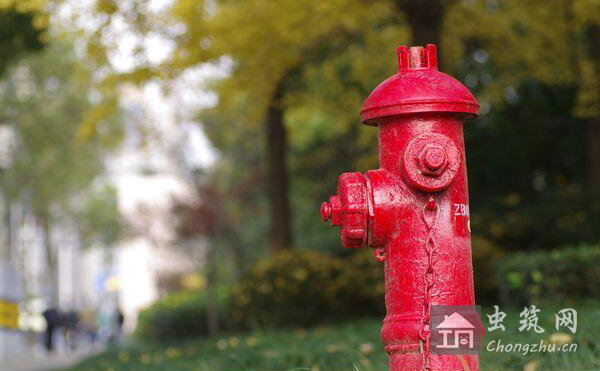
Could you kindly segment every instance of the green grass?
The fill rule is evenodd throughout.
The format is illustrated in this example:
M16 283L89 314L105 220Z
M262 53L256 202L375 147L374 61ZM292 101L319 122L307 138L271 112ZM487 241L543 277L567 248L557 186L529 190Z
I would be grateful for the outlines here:
M111 349L76 366L72 370L383 370L387 369L387 360L379 339L380 319L362 319L343 324L323 326L310 329L297 329L262 331L160 345L130 343L119 349ZM577 349L574 353L554 352L522 354L518 352L502 353L482 351L481 370L523 370L526 366L533 370L600 370L600 302L590 302L573 306L578 312L578 331L574 335L568 330L561 328L560 332L572 335L573 343L577 343ZM484 347L493 340L509 343L538 344L543 340L548 342L550 335L557 332L554 327L554 313L563 308L540 306L539 323L546 331L542 334L518 330L521 308L510 310L501 307L507 314L504 324L506 332L496 331L485 334ZM484 320L494 311L490 308L483 308Z

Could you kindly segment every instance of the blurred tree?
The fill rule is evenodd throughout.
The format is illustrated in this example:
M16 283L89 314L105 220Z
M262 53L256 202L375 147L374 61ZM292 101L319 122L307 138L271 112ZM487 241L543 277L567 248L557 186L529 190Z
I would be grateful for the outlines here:
M583 83L589 86L590 91L586 92L582 92L581 100L587 99L591 100L589 109L581 108L581 115L587 117L586 132L587 142L588 176L591 184L600 190L600 89L600 50L600 22L594 24L590 24L585 27L586 45L586 53L590 62L589 66L586 66L586 71L582 75ZM581 106L584 106L585 102L581 102ZM587 94L591 98L586 98Z
M20 4L12 0L0 1L0 76L3 76L10 64L14 62L27 53L40 50L43 46L42 40L45 29L45 21L46 17L41 8L41 4L31 4L27 1L20 2L28 4ZM8 242L3 237L0 243L0 264L6 260L10 260L11 247ZM0 212L0 236L5 236L9 234L8 219L8 214L4 212ZM0 204L4 209L5 196L0 194Z
M22 201L38 219L46 234L44 241L46 245L50 283L56 279L56 268L55 249L52 245L51 230L54 217L58 215L68 215L72 212L71 203L75 197L84 195L92 181L103 170L102 153L116 143L120 137L120 130L115 116L102 120L101 124L95 126L98 130L92 139L83 139L81 132L83 125L92 106L92 102L100 93L89 90L92 71L88 70L86 64L78 60L69 42L56 42L48 45L42 53L24 58L13 68L1 84L2 104L0 108L0 119L12 127L16 138L15 160L3 175L2 184L9 199ZM113 213L109 209L113 204L104 204L103 213ZM97 234L89 226L81 226L92 235ZM101 238L107 241L114 237L106 234ZM53 290L56 299L56 284Z
M261 184L260 173L255 171L260 165L260 154L254 149L263 142L256 140L256 135L239 120L228 121L234 114L235 110L227 115L214 115L211 110L203 116L206 127L216 131L212 137L216 146L228 149L226 156L221 156L216 165L208 172L193 174L197 193L194 200L181 200L175 203L173 211L177 221L177 232L180 242L202 249L204 272L206 277L207 315L207 328L211 334L218 332L221 315L218 304L218 288L223 285L229 285L236 281L246 267L257 257L264 253L264 242L260 233L265 227L264 208L264 199ZM237 135L233 136L221 129L225 124ZM247 139L238 142L240 136Z
M586 119L587 175L588 185L600 187L600 156L598 150L600 146L600 93L600 64L597 51L597 29L600 24L600 3L595 0L544 2L532 0L495 0L491 1L464 1L456 4L448 13L445 50L454 70L464 70L465 61L473 56L487 66L482 75L473 74L470 79L485 107L492 105L498 107L515 98L515 92L521 84L534 80L542 84L576 89L576 103L570 107L570 114Z
M99 246L106 247L110 247L120 240L124 232L123 228L124 223L119 212L116 189L110 185L102 186L95 186L93 183L85 192L83 197L84 201L71 207L72 213L77 220L76 224L84 247Z
M407 25L409 26L412 39L412 45L419 45L424 46L430 43L441 45L445 20L450 7L455 4L458 0L391 0L400 16L404 15ZM438 64L441 66L444 60L442 57L442 50L438 48Z
M43 10L44 1L34 1L24 0L18 2L14 0L5 0L0 2L0 75L2 75L10 64L18 59L28 52L40 50L44 44L42 40L47 24L47 16Z
M399 35L398 18L402 18L402 11L407 12L417 40L424 40L434 36L433 42L439 40L445 9L455 1L439 0L422 2L394 1L386 0L371 4L358 0L338 0L332 2L242 1L205 2L201 1L176 1L171 9L171 16L183 26L185 31L176 32L173 39L177 44L170 62L154 69L143 63L125 78L141 81L156 74L164 77L224 56L234 59L231 77L213 84L219 95L219 104L214 114L230 118L229 111L245 110L235 118L250 128L263 127L265 139L266 187L269 204L271 248L276 249L290 247L293 243L289 199L288 149L289 144L286 114L295 105L293 92L306 87L301 78L310 66L319 66L350 46L358 44L354 54L361 65L354 70L360 75L349 78L370 87L383 75L369 71L368 60L387 61L379 64L391 65L372 44L378 46L388 46L391 51ZM132 19L141 33L147 32L148 12L139 17L131 15L132 11L145 12L143 5L135 0L124 6L109 0L98 0L97 11L111 16ZM340 103L350 94L356 104L356 92L346 87L331 101ZM158 28L171 35L169 28L158 22ZM344 119L361 104L359 103L343 114ZM333 70L335 79L343 78L343 74ZM242 140L231 129L227 135ZM341 119L345 133L349 121ZM385 33L384 43L377 39ZM220 149L232 151L232 146ZM353 60L345 60L351 67ZM328 115L333 120L339 119Z
M177 67L191 66L219 55L232 56L235 64L232 78L218 85L221 112L231 109L231 104L239 104L239 98L233 98L241 90L252 97L252 109L245 120L250 122L260 120L261 112L265 112L267 132L267 168L271 202L271 232L273 246L283 246L291 242L286 169L287 135L284 123L285 113L298 107L298 102L283 98L298 89L297 77L313 64L320 70L340 61L339 53L357 44L369 45L368 34L374 25L380 31L392 19L405 20L415 44L437 43L443 45L442 52L449 48L447 65L452 69L459 70L470 45L485 45L494 62L493 77L484 89L479 90L484 106L504 104L505 95L531 77L543 83L565 85L577 84L577 75L569 65L578 65L577 51L571 50L582 25L596 20L583 20L586 14L595 14L593 1L580 1L574 9L569 1L561 3L561 12L549 5L533 1L487 1L421 0L417 1L388 0L377 3L381 12L371 6L368 17L361 13L364 8L351 2L330 4L331 8L325 6L315 7L307 3L300 5L245 2L241 4L234 1L218 3L218 12L208 11L204 3L182 2L174 7L174 15L188 27L174 55ZM588 123L588 173L593 184L596 169L600 162L595 154L596 149L593 123ZM343 95L329 98L338 104L349 96L347 79L338 69L333 82L345 87ZM374 74L362 73L351 87L375 85ZM367 54L372 68L382 56L376 50L365 47L360 52L374 51ZM351 70L362 60L360 56L343 64ZM359 29L347 27L349 20L360 23ZM197 22L200 13L208 21L199 26ZM546 66L540 66L544 54L549 58ZM323 83L315 81L321 89L327 90ZM242 36L236 31L243 26L245 30ZM322 35L327 35L327 45L321 45L324 39ZM339 116L332 115L329 120L339 120ZM304 127L302 122L289 127ZM255 40L270 40L256 44ZM312 90L316 97L323 95ZM334 30L345 30L339 35ZM315 48L320 53L313 57Z
M267 191L270 202L271 246L275 250L292 246L292 232L289 202L287 157L288 147L285 113L288 105L287 96L293 89L293 78L306 64L319 62L327 50L331 51L345 44L349 36L359 34L363 24L368 24L386 11L386 6L376 6L353 0L338 0L329 2L251 1L226 1L218 3L218 12L211 9L210 4L202 2L178 1L172 9L174 17L186 26L186 32L178 38L178 44L172 64L178 68L187 68L220 56L230 56L235 64L230 78L219 83L216 88L219 93L221 111L228 109L243 97L252 99L251 103L246 105L247 111L243 120L250 126L255 126L262 121L266 139Z
M321 183L325 176L333 178L343 170L363 170L376 165L376 130L360 130L356 114L365 97L374 86L395 71L393 47L410 38L416 44L441 43L445 70L457 75L477 93L485 118L467 128L469 156L479 159L486 158L515 175L511 180L491 182L498 174L489 174L481 160L478 169L488 176L472 179L471 184L492 205L513 193L523 194L523 199L537 193L545 193L540 199L548 200L549 195L539 185L546 176L559 188L567 176L570 182L582 183L579 166L572 164L580 160L578 144L584 138L578 128L583 121L570 117L588 118L588 130L598 115L598 74L592 46L599 13L596 0L563 1L551 3L528 0L381 0L374 2L339 0L331 2L258 1L174 1L170 14L148 28L149 12L136 17L131 11L147 11L139 0L118 3L107 0L98 0L104 13L131 20L143 36L159 32L176 43L169 61L159 66L142 65L125 77L139 82L154 76L171 77L208 61L231 67L231 77L213 82L212 86L219 95L218 107L202 116L206 132L223 156L220 189L243 187L239 182L262 170L263 163L267 163L264 183L249 182L253 186L267 185L273 247L289 246L292 242L288 198L294 203L294 230L303 232L300 237L304 244L323 244L322 236L334 236L322 227L314 216L319 201L331 191L336 182ZM263 205L258 200L249 208L225 214L238 216L234 234L256 234ZM594 135L587 135L588 181L593 182L597 156ZM519 243L551 244L538 233L528 233ZM542 230L569 213L557 208L554 220L528 228ZM565 148L559 153L538 150L541 142L548 148ZM294 179L288 192L289 165ZM256 188L244 196L259 197ZM570 126L561 136L560 124ZM556 134L539 137L549 129ZM241 238L242 244L258 240ZM528 220L544 220L531 214ZM263 136L268 139L263 144L258 141ZM334 246L334 238L326 238Z
M559 246L577 241L598 242L598 234L593 227L599 216L597 191L585 191L584 168L578 164L586 163L582 144L587 142L587 182L593 184L591 173L600 157L594 153L600 146L592 144L591 134L585 135L581 129L585 125L589 133L591 123L581 120L594 112L599 78L594 77L587 57L580 57L587 35L583 24L598 22L589 14L598 14L592 1L580 1L571 9L572 2L561 2L559 9L548 4L532 1L446 2L442 43L446 68L466 82L478 95L484 116L474 125L466 125L468 156L473 159L470 163L472 198L477 204L473 209L483 214L474 225L480 232L512 248ZM318 130L323 134L333 125L349 125L356 120L351 107L359 107L369 90L393 70L380 68L378 53L369 53L367 65L379 78L356 72L363 64L360 53L354 53L354 44L341 54L329 58L303 77L308 83L309 104L303 108L303 125L292 124L293 137L304 137L318 131L306 124L308 116L319 122ZM305 168L336 168L329 161L314 161L316 147L294 158L300 164L304 158L312 160ZM324 151L333 151L335 138L313 143ZM325 112L336 113L324 120L318 113L323 106L323 102L335 102ZM298 172L306 191L308 182L316 188L327 188ZM316 210L317 205L306 196L300 204ZM357 163L359 169L363 169L364 160L370 160L368 155ZM304 224L300 230L313 230L315 221L311 226ZM350 90L354 90L360 99L351 100ZM340 161L348 161L348 157L337 154ZM341 111L345 110L353 116L347 119ZM510 178L501 178L498 174L511 174ZM310 240L322 238L308 233ZM299 112L297 103L290 111ZM383 40L386 33L379 33L378 37ZM359 137L351 143L361 143Z
M232 226L225 223L223 218L224 200L218 189L211 182L210 177L208 181L199 181L197 185L197 199L191 204L189 200L175 203L173 211L178 220L177 229L179 239L195 245L208 238L212 242L206 248L205 254L206 298L206 317L208 333L213 336L219 332L220 314L218 309L216 292L218 269L216 256L218 253L218 249L222 247L218 242L225 235Z

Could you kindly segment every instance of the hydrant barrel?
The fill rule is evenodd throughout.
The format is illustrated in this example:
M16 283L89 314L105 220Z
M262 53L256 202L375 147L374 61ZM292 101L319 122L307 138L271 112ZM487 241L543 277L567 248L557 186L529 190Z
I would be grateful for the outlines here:
M368 125L377 126L379 130L379 169L365 173L345 173L340 176L337 195L321 208L322 218L339 227L343 247L362 247L368 245L377 250L378 260L384 260L386 313L382 330L382 339L390 359L390 369L394 371L429 370L440 371L479 370L477 355L437 355L431 348L431 307L439 305L475 305L474 295L465 150L462 125L464 120L478 115L478 104L468 89L455 79L438 71L435 45L430 44L425 47L398 47L399 72L379 85L368 97L361 111L361 120Z

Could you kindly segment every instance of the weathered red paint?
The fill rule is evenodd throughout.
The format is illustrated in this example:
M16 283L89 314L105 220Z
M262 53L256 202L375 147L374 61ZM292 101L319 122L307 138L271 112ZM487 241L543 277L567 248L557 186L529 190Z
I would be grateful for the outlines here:
M457 80L437 70L436 45L430 44L425 47L398 47L399 72L382 83L368 97L361 111L362 123L379 127L379 169L362 173L344 173L339 178L338 193L321 206L322 218L341 228L340 233L343 246L349 248L374 247L377 260L385 261L386 316L381 333L392 371L405 371L429 369L434 371L479 370L478 356L431 355L429 347L429 311L431 305L474 305L474 293L470 237L467 181L462 123L467 118L477 116L479 107L473 95Z

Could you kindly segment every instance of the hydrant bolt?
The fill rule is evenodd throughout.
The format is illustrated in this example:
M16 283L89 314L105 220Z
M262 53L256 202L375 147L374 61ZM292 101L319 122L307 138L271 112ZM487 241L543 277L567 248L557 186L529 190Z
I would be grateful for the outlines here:
M428 144L423 150L419 158L419 161L422 166L423 172L430 175L439 175L444 169L447 163L447 157L445 149L443 147L436 145L432 145Z

